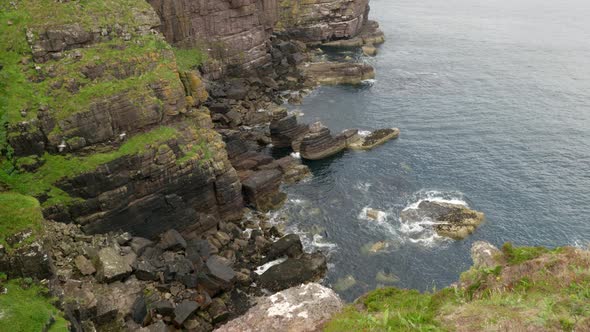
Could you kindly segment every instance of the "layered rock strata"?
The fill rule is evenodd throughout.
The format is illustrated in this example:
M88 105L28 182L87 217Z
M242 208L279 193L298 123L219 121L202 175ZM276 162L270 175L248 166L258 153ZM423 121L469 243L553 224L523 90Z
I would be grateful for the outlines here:
M2 180L9 188L40 199L45 217L55 220L80 223L90 233L122 229L150 238L172 227L182 229L203 220L207 214L227 220L241 218L242 197L240 181L228 158L222 138L214 131L208 110L202 104L209 97L198 74L193 72L179 74L173 53L167 43L152 29L160 23L150 5L138 0L136 4L118 3L111 8L86 7L76 2L48 4L55 13L79 12L78 16L60 15L48 25L42 17L46 13L29 0L8 11L24 18L8 28L5 36L24 48L15 48L6 56L5 69L17 76L7 87L13 95L7 106L6 125L8 146L4 152Z
M375 72L373 67L367 64L361 63L335 62L315 62L303 64L300 68L304 76L316 84L330 85L347 84L361 84L363 81L375 78Z

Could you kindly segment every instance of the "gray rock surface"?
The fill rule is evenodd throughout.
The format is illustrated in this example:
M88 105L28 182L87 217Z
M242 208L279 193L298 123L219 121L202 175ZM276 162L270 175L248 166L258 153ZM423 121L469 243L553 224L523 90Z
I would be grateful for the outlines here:
M216 332L252 332L256 331L275 332L298 331L298 332L317 331L321 329L322 324L329 320L333 315L341 310L343 303L336 293L330 289L315 283L311 283L284 290L261 300L252 308L242 316L233 320L217 329Z
M98 266L97 271L97 278L103 282L108 283L123 279L131 273L132 269L123 256L115 249L111 247L107 247L99 250L97 257Z

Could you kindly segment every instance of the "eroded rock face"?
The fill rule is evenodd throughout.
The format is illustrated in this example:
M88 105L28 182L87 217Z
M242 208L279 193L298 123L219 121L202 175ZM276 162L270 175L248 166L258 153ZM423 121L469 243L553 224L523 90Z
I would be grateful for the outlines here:
M317 84L329 85L346 84L360 84L366 80L375 78L375 72L373 67L367 64L362 63L328 62L316 62L302 65L300 68L306 77Z
M301 154L302 158L313 160L319 160L333 155L344 150L346 147L346 139L343 135L333 136L328 128L319 123L315 123L310 126L310 132L303 137L299 145L299 151Z
M322 324L328 320L343 307L343 302L334 291L316 283L311 283L284 290L262 300L242 316L220 327L215 331L226 332L274 331L278 332L289 331L316 331L320 329Z
M328 41L336 39L346 39L354 37L360 32L367 21L369 10L369 0L313 0L309 1L295 0L288 0L284 1L279 1L279 19L276 25L277 31L282 32L292 37L306 42L315 43Z
M274 19L276 8L276 1L262 0L201 1L183 0L168 1L162 0L148 0L162 19L162 31L170 43L186 46L197 46L207 48L211 56L228 64L237 64L246 68L250 68L269 63L270 59L267 42L269 38Z
M433 226L438 235L447 237L458 240L463 239L475 231L475 229L484 221L484 213L469 209L464 205L430 201L422 201L416 209L409 209L401 212L400 217L403 222L414 222L423 220L427 218L435 222Z

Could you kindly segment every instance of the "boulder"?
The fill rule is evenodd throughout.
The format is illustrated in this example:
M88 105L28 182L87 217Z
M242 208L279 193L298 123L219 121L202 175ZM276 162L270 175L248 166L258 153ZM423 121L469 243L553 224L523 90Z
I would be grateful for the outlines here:
M182 326L185 321L199 308L199 304L195 301L185 300L176 306L174 310L174 323L178 326Z
M286 194L282 193L279 189L282 178L282 171L275 169L271 169L267 170L262 170L254 172L242 182L242 186L244 193L244 197L246 201L260 211L268 211L280 207L286 198Z
M309 283L284 290L266 298L261 299L256 306L249 309L247 313L218 328L216 332L251 332L258 331L273 332L296 331L300 332L313 331L320 331L323 324L343 308L343 302L334 291L316 283Z
M363 54L364 54L368 56L376 56L377 54L377 49L375 46L371 45L364 45L366 46L362 46L362 48Z
M271 245L266 255L267 260L273 260L280 257L285 256L295 258L300 257L303 253L303 249L301 241L298 235L294 234L290 234L285 236L273 243Z
M118 251L110 246L99 250L97 257L98 264L97 271L97 278L101 281L107 283L123 279L129 275L132 271L132 268L124 257L120 255Z
M97 271L92 263L92 262L82 255L78 255L74 260L74 263L76 267L80 272L83 275L89 275L93 274Z
M260 286L272 291L278 291L307 282L316 281L323 277L327 269L326 260L325 256L321 253L316 253L312 254L305 254L299 258L289 258L285 261L277 265L272 266L260 276Z
M220 284L221 288L227 288L233 284L235 276L236 275L232 268L228 266L226 262L221 256L213 255L207 259L206 266L208 270L208 275Z
M187 245L185 240L179 232L174 229L170 229L162 235L159 245L163 250L169 250L173 251L176 250L185 249Z
M304 136L299 145L299 151L302 158L313 160L319 160L333 155L344 150L346 147L346 137L333 137L329 129L319 122L310 125L310 132Z
M368 64L361 63L339 62L316 62L314 63L308 63L299 67L305 77L317 84L327 85L348 84L360 84L366 80L375 78L375 72L373 67Z
M475 231L475 229L484 221L484 213L469 209L469 208L463 205L432 201L422 201L417 208L404 210L400 214L401 222L412 222L421 221L428 218L436 223L433 227L437 234L457 240L463 239Z

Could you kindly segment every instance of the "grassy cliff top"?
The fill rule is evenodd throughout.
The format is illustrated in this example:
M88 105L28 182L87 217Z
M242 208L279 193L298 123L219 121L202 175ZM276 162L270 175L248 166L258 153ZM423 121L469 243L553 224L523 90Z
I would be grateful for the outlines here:
M498 266L491 268L473 268L463 274L459 285L423 294L415 290L405 290L393 288L378 289L362 297L333 318L325 327L325 331L586 331L590 330L590 251L567 247L551 250L538 247L514 247L509 244L503 247Z
M24 332L35 331L62 332L68 331L68 324L63 315L53 304L54 300L47 295L47 290L42 286L19 279L15 279L4 283L0 280L0 285L6 288L6 292L0 295L0 331Z
M43 218L40 205L36 199L32 197L13 192L0 192L0 245L8 246L6 239L12 235L27 230L37 234L41 230Z

